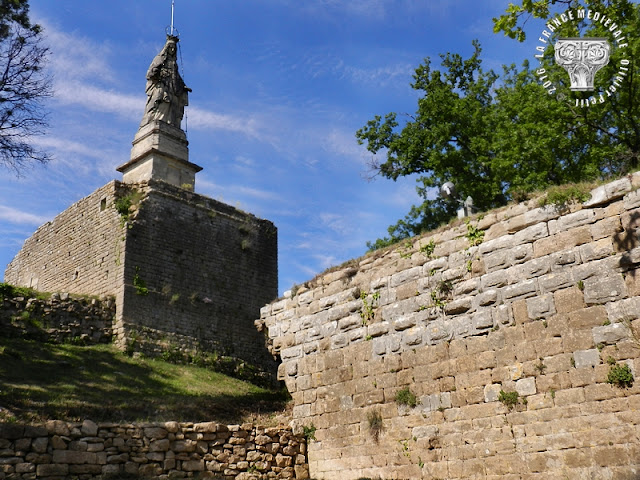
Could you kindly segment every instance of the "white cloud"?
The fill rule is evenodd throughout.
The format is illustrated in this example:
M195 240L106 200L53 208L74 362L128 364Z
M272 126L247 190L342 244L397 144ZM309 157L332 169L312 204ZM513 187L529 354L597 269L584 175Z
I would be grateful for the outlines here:
M346 16L353 17L364 21L377 22L389 21L392 17L402 17L406 23L408 17L431 16L443 17L449 15L456 2L452 1L396 0L312 0L303 2L284 0L284 2L309 14L319 17L342 19Z
M115 75L109 63L109 58L112 53L110 47L104 43L97 43L85 37L79 37L75 35L57 30L54 26L45 20L38 20L43 25L46 39L52 53L50 67L54 74L56 82L66 82L79 79L97 81L113 82Z
M198 107L188 107L187 111L189 128L193 128L199 130L225 130L240 133L257 140L273 143L274 139L267 134L264 124L252 115L247 116L239 114L238 115L222 114L202 109Z
M316 79L328 76L348 81L359 86L370 85L377 87L405 87L415 67L407 62L392 63L387 65L370 67L349 64L341 56L321 50L317 51L306 52L302 58L289 64L288 70L302 70L309 78ZM291 61L286 52L277 52L281 57L281 62ZM407 81L403 81L405 77Z
M283 198L278 194L272 191L259 189L240 185L220 185L213 182L198 178L197 181L198 190L205 193L214 194L219 197L222 196L228 196L231 200L229 201L237 201L244 197L249 197L261 200L266 200L279 201Z
M54 86L55 94L54 98L59 102L65 105L78 105L94 111L117 114L128 120L136 121L142 117L145 100L141 95L131 95L109 90L103 89L77 81L72 83L64 83L56 82Z
M352 131L347 132L343 130L334 129L328 132L323 142L322 142L328 152L337 154L354 159L359 163L366 163L366 148L358 144L355 136Z
M319 217L322 224L334 232L341 235L347 235L353 231L353 220L349 217L343 214L331 213L326 212L324 213L320 213Z
M37 215L26 212L24 212L14 208L0 205L0 220L6 221L13 224L33 225L38 226L50 220L50 216Z
M316 259L322 270L329 268L333 266L338 265L338 260L334 255L326 254L325 255L321 254L313 254L312 258ZM318 273L317 271L316 269L316 273Z

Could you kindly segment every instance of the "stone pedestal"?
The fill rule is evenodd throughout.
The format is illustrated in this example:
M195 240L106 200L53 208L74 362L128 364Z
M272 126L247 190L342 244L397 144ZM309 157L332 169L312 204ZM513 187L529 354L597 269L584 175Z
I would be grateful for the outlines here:
M123 174L123 183L134 183L153 179L160 180L179 187L191 189L195 188L195 174L203 168L188 161L188 143L184 131L180 129L161 121L153 121L141 127L134 138L130 161L118 167L117 170Z

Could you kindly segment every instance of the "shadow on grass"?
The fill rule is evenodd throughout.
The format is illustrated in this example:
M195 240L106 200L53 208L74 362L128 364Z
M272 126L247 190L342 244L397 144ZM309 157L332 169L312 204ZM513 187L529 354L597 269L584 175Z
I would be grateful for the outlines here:
M222 423L238 423L257 414L268 415L282 410L288 399L286 393L262 388L210 371L193 367L178 366L159 361L129 358L110 345L88 347L50 344L23 339L0 337L0 420L41 421L52 419L80 420L87 419L109 422L152 421L214 421Z

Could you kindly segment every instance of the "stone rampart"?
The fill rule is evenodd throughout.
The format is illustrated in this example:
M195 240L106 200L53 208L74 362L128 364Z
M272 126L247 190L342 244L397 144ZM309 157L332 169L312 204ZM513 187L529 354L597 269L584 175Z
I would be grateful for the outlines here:
M41 426L27 426L16 424L0 424L0 479L30 480L41 479L45 480L120 478L126 474L157 479L183 478L214 479L218 480L307 479L306 444L304 437L293 435L289 428L258 428L249 424L229 426L211 423L98 424L87 420L82 423L51 421Z
M122 306L118 313L117 329L119 338L136 341L136 348L150 354L173 349L214 351L239 358L275 372L276 364L265 346L265 338L254 328L254 321L261 307L277 297L277 230L273 224L215 200L163 182L152 181L135 186L143 195L136 212L127 224L123 257L125 267Z
M119 182L112 181L74 204L38 229L24 244L22 248L5 270L4 281L13 285L28 287L44 292L68 292L91 295L115 295L122 280L122 236L121 217L113 206L116 197L126 194L127 188Z
M272 223L215 200L160 181L153 181L130 184L113 181L73 205L37 230L29 239L5 271L5 282L42 291L114 296L116 303L115 337L120 347L151 354L172 351L188 354L197 350L235 357L257 366L265 371L275 373L276 364L265 346L264 336L257 332L253 323L263 305L277 298L277 229Z
M109 343L112 339L113 323L115 316L115 301L110 298L101 299L72 297L67 294L52 294L49 299L18 295L6 295L0 294L0 336L16 336L33 338L37 340L59 342L69 342L81 344Z
M564 208L537 205L534 201L509 207L372 254L324 274L262 309L258 327L267 328L272 350L282 358L279 372L294 400L293 416L298 428L315 426L315 441L309 443L310 476L320 479L354 479L365 477L428 479L493 478L497 479L598 478L635 479L640 471L640 204L640 175L636 174L595 189L589 202Z

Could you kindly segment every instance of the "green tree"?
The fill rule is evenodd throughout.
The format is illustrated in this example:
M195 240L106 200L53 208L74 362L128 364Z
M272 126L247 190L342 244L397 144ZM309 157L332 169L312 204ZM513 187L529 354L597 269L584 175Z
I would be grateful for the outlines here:
M474 52L467 61L457 54L441 55L443 71L432 69L428 57L416 70L411 87L422 92L417 112L401 126L395 113L375 117L356 133L357 140L375 154L385 151L386 161L373 165L374 169L384 177L394 180L401 176L416 174L418 191L424 202L412 208L406 217L388 228L389 236L367 245L374 249L436 227L454 216L458 205L455 201L427 197L434 188L450 180L457 186L463 198L470 195L479 211L503 205L515 196L556 183L562 183L598 174L591 157L584 152L581 143L586 140L582 132L571 125L571 112L548 95L526 62L519 72L514 66L506 67L501 77L491 70L483 71L480 57L481 49L478 42L473 42ZM568 158L563 162L558 162L557 158Z
M401 176L415 175L422 204L413 206L407 216L388 228L389 236L367 244L372 250L433 228L453 217L457 206L454 202L434 197L434 188L452 180L464 198L471 195L478 210L490 209L549 185L610 177L637 168L640 149L640 108L638 67L634 65L624 83L603 107L586 108L576 107L575 100L588 99L592 92L570 92L567 71L554 64L553 43L558 36L608 36L604 24L583 22L567 22L553 33L541 62L533 58L533 66L526 60L520 69L512 65L504 68L500 75L482 68L479 43L474 42L474 54L464 61L459 54L441 54L442 71L433 69L429 57L416 69L412 88L421 92L416 113L412 116L402 117L394 113L376 117L355 133L359 143L366 145L369 152L386 156L385 160L373 164L374 172L394 180ZM510 5L503 16L494 20L495 29L521 41L525 38L522 26L531 17L546 18L558 9L575 8L581 3L573 0L537 1L523 0L520 5ZM640 42L634 35L640 28L640 7L625 0L618 2L588 1L592 8L616 5L608 14L623 17L625 33L630 40L626 51L613 50L610 64L598 73L598 78L608 85L616 78L620 57L637 58ZM556 89L551 95L543 86L545 80L551 80Z
M636 169L640 166L640 65L635 61L640 53L640 5L627 0L521 0L518 4L511 3L502 16L493 19L495 32L504 34L521 42L527 38L524 27L531 18L542 19L547 23L552 18L569 10L585 9L605 15L622 31L627 46L618 49L612 39L612 32L603 23L586 20L565 22L554 30L539 68L545 68L545 72L558 87L558 93L567 100L562 103L572 112L575 128L591 130L590 141L587 146L592 155L599 157L601 173L614 174ZM631 60L622 87L616 89L615 95L607 97L607 105L602 108L581 108L575 106L575 99L587 100L593 93L570 92L566 72L553 62L553 45L558 37L574 37L579 36L611 38L612 50L609 64L596 74L600 84L610 86L619 74L620 60L624 58ZM534 31L534 35L540 35L541 31Z
M28 0L0 0L0 163L19 175L23 167L33 162L45 163L50 159L47 153L39 150L32 143L33 136L44 133L47 126L47 115L42 102L52 94L51 81L43 70L48 56L48 48L42 44L41 30L40 26L31 24L28 15L29 9Z
M4 39L10 36L12 24L20 26L21 28L38 32L41 28L37 25L32 25L29 18L29 7L28 0L0 0L0 39Z
M440 55L445 72L433 69L429 57L415 71L411 87L424 93L418 104L418 112L406 120L400 131L397 113L389 113L384 118L377 116L356 133L359 144L367 143L368 150L375 154L384 149L388 155L385 162L374 165L374 169L383 176L394 180L401 176L419 174L417 190L424 199L423 205L413 207L405 219L389 228L390 238L376 241L375 248L439 225L454 214L457 206L440 198L427 200L428 190L445 181L452 181L458 185L465 185L465 195L471 195L479 208L489 208L504 203L505 199L500 182L492 170L493 151L490 145L493 117L492 93L498 76L492 71L482 71L479 42L474 42L474 53L467 61L457 54Z

